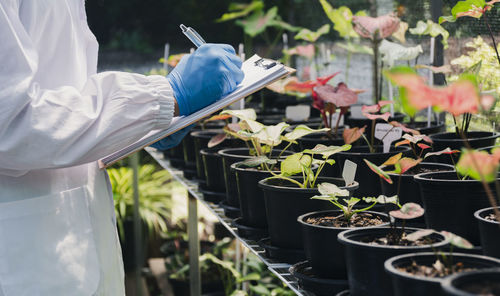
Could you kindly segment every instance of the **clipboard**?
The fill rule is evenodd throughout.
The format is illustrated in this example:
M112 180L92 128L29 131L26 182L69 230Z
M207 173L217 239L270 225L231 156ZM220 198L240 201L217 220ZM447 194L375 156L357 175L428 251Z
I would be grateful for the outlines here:
M153 130L136 142L121 149L103 158L98 161L99 167L102 169L109 167L118 161L180 130L211 115L216 112L246 97L272 83L286 76L295 72L295 70L273 60L262 58L258 55L254 55L243 63L241 68L245 75L243 80L234 91L212 104L194 113L187 116L175 117L168 128L163 130Z

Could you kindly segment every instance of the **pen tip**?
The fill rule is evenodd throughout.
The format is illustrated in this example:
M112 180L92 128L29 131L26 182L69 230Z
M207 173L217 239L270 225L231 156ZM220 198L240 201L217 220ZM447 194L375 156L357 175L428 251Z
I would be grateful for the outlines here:
M187 27L185 25L181 24L180 23L180 27L182 31L186 31L187 29Z

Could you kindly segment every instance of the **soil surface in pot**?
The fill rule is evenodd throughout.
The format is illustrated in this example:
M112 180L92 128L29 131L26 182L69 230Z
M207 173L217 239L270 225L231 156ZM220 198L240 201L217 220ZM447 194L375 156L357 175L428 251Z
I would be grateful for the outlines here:
M500 295L500 283L495 281L484 279L485 280L480 280L473 283L469 283L464 285L459 288L462 290L468 292L472 294L477 295L493 296Z
M436 278L442 278L446 276L461 272L472 271L477 269L473 268L467 267L461 262L458 262L450 266L445 265L441 260L437 260L430 266L416 263L414 260L410 266L398 267L398 270L417 276L429 277Z
M304 222L314 225L334 227L338 228L349 227L363 227L380 225L385 222L378 216L368 213L357 213L352 216L350 221L346 220L343 214L336 216L310 217Z
M442 169L434 168L433 169L420 166L416 166L405 172L404 175L416 175L422 173L438 172L443 171Z
M386 235L381 237L379 236L370 236L362 238L360 241L366 243L378 245L389 246L424 246L433 244L440 241L435 239L428 236L422 238L415 241L413 241L406 239L406 232L401 236L402 229L397 229L392 231L391 231Z

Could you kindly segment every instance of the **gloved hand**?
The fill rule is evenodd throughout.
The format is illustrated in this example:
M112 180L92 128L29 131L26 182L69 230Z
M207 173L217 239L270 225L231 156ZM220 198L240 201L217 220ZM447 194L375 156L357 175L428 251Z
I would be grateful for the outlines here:
M173 134L151 145L151 147L155 148L159 150L167 150L172 148L178 145L183 139L191 130L194 126L194 124L180 130Z
M225 44L205 44L200 47L192 54L184 56L178 64L170 73L167 77L172 88L178 105L180 115L188 115L197 111L216 101L223 96L233 91L242 80L244 75L240 68L242 64L241 60L236 54L232 46Z

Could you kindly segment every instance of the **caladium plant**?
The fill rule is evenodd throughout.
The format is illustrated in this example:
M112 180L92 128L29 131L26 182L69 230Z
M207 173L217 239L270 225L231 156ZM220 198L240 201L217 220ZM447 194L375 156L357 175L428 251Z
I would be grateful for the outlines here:
M246 142L251 152L257 157L249 160L243 164L249 167L260 166L271 171L278 162L272 158L274 148L284 142L288 143L281 151L277 158L278 158L293 144L297 144L296 140L308 134L327 131L329 129L312 129L305 125L300 125L296 127L290 132L283 134L290 125L283 122L273 125L265 125L256 121L256 115L254 109L246 109L242 110L226 110L217 115L222 117L229 116L233 116L238 118L239 122L235 124L228 124L224 129L225 134L242 140ZM221 136L215 136L212 140L217 139Z
M273 179L283 179L295 184L301 188L315 188L317 179L325 165L332 165L336 162L332 159L330 159L331 156L339 152L350 150L351 145L335 146L329 146L318 144L312 149L306 149L302 151L291 155L287 157L281 162L279 174L274 174ZM302 183L290 177L298 174L302 174L303 179ZM321 155L321 159L314 158ZM317 165L316 172L314 170Z
M343 216L345 220L350 224L351 219L355 214L363 212L369 210L379 202L384 202L384 199L380 198L363 198L349 197L350 194L348 190L341 189L334 184L328 183L322 183L318 185L318 190L320 194L312 197L311 199L324 200L328 201L338 208L343 212ZM363 201L369 204L369 205L363 208L356 209L353 207L361 201Z
M382 40L390 36L399 29L400 21L394 13L385 15L374 18L367 16L353 16L353 28L359 35L372 41L373 53L373 83L375 103L380 101L381 94L379 88L379 64L378 60L379 56L379 45Z

